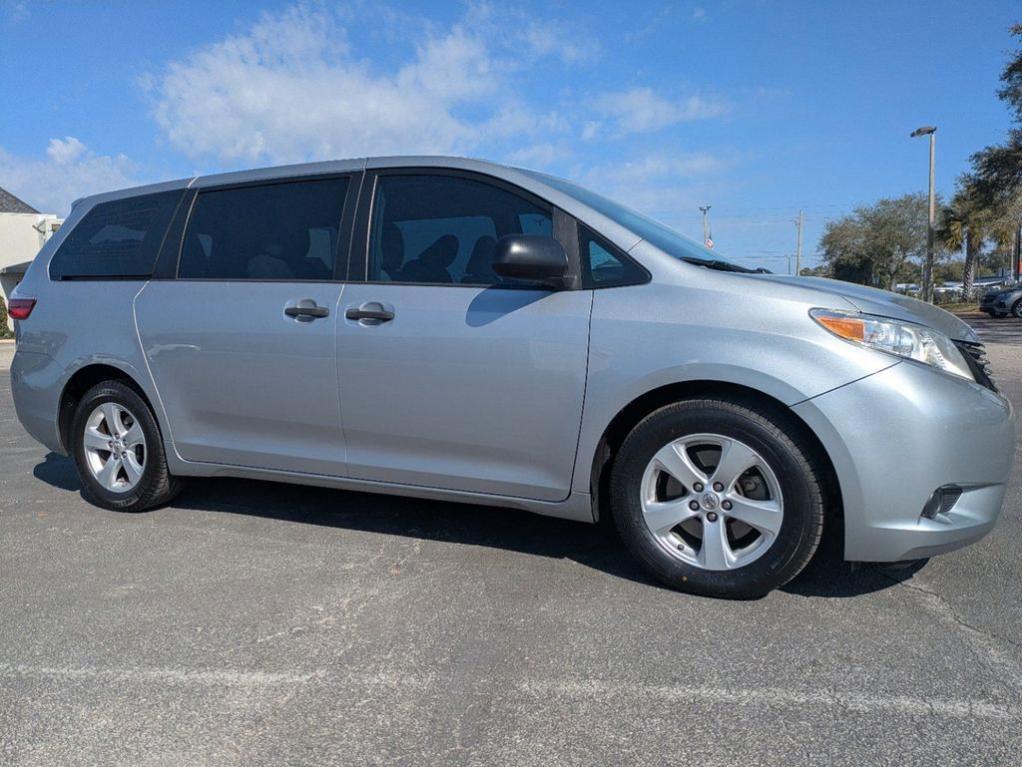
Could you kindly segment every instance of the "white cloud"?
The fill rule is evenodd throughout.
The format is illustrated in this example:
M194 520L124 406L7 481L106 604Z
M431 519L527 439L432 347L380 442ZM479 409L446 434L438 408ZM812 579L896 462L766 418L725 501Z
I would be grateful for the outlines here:
M194 158L211 155L222 161L294 161L403 151L444 152L471 144L472 128L453 115L453 107L483 96L494 87L490 60L482 43L458 26L444 36L427 38L414 51L413 60L390 75L374 73L368 63L351 57L345 30L331 14L298 7L277 16L266 15L248 31L202 49L171 65L153 81L154 116L173 147Z
M666 178L680 179L719 171L728 165L718 156L708 153L655 153L646 155L634 160L605 165L595 166L590 173L617 184L641 183Z
M0 9L8 18L13 23L17 23L27 20L30 14L26 0L0 0Z
M469 153L491 142L566 130L564 121L554 113L537 114L516 100L512 79L525 64L513 52L528 49L530 64L543 57L556 57L566 62L581 60L588 51L558 41L544 30L557 30L556 24L523 26L516 40L509 39L489 6L472 6L463 21L441 29L421 18L416 26L404 17L385 33L394 38L387 46L405 56L388 70L355 55L342 17L320 7L297 6L277 15L266 14L250 29L198 50L142 81L153 101L153 115L171 146L193 159L211 157L223 163L284 162L393 153Z
M505 159L509 164L537 169L543 169L565 159L570 154L569 150L550 143L541 143L521 148L510 153Z
M637 87L626 91L605 93L595 101L597 112L614 121L618 134L641 133L657 131L680 123L716 117L726 113L726 107L722 101L694 95L678 100L670 100L656 93L650 87Z
M144 78L142 84L151 98L153 115L168 145L195 161L232 166L386 154L482 154L547 165L537 147L556 146L571 134L589 141L657 131L689 121L712 118L725 112L723 103L696 94L672 100L646 86L583 100L581 109L577 93L546 99L541 106L524 96L539 78L550 79L550 64L571 68L594 60L601 49L595 35L580 35L557 19L541 19L521 11L475 2L458 22L444 25L394 9L358 5L335 11L324 5L299 5L279 13L262 15L250 28L198 49ZM373 59L364 58L357 46L368 38L362 29L370 14L387 22L367 33L375 46ZM390 55L375 56L382 46Z
M0 148L0 177L5 188L42 212L66 215L74 199L91 194L140 184L137 166L124 155L97 155L75 137L69 136L63 139L51 138L44 157L27 157L14 155Z
M590 35L574 35L572 28L565 24L555 21L533 21L525 28L524 39L530 52L538 56L555 55L567 64L590 63L596 60L602 48L597 39Z
M69 136L62 140L55 138L50 140L49 144L46 151L47 156L55 163L59 165L65 165L76 161L87 151L85 146L79 139Z
M691 16L694 21L704 21L707 17L707 12L705 8L697 6L693 10Z
M732 165L731 161L713 154L703 152L689 153L652 152L634 159L592 166L576 175L582 184L633 207L642 212L669 222L677 220L679 211L691 207L706 196L708 190L716 187L715 176Z

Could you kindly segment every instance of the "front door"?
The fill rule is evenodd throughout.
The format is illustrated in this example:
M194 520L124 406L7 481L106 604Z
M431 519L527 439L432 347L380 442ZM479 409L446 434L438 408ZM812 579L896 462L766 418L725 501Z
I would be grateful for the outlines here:
M348 284L342 297L344 315L339 319L337 345L343 424L350 476L370 480L554 501L568 497L580 424L586 372L592 291L548 291L500 282L490 263L496 239L510 233L552 234L552 210L541 201L477 177L426 172L381 174L374 184L366 282Z
M335 268L339 253L346 264L348 238L341 220L350 179L338 177L199 191L183 239L177 280L152 280L136 298L136 314L142 344L167 416L173 442L182 459L310 474L345 475L345 453L340 424L335 352L335 336L343 287Z

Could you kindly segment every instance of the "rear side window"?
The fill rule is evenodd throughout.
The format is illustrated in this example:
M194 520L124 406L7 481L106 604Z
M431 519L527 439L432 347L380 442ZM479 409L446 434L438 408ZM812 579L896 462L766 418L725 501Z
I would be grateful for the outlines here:
M49 269L51 279L146 279L150 277L169 222L184 192L174 191L132 197L98 204L89 211L67 236L52 258Z
M599 288L641 284L650 280L647 272L619 249L587 227L580 226L580 243L582 255L583 282L586 287Z
M267 184L201 192L196 199L183 240L177 277L185 279L319 281L332 280L340 242L348 242L339 232L348 183L347 177Z
M469 178L439 174L383 175L378 180L374 201L368 277L370 282L389 281L404 283L449 284L488 286L500 284L502 280L493 272L492 261L497 240L508 234L532 234L552 236L552 211L534 201L495 184Z

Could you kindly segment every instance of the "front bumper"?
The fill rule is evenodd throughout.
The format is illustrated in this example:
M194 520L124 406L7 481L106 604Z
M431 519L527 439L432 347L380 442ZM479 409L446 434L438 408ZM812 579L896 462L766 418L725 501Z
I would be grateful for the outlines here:
M881 562L924 558L965 546L986 535L994 526L1002 504L1014 454L1015 430L1012 408L1005 398L979 385L903 361L883 371L794 406L794 410L812 427L823 443L837 471L844 509L845 559ZM926 519L922 511L935 490L948 484L962 488L962 494L949 511Z

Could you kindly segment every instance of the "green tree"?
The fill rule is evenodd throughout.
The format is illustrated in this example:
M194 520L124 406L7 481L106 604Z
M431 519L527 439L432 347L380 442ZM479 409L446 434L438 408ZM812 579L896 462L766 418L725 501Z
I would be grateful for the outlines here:
M1005 102L1012 114L1015 124L1009 131L1005 142L984 148L971 157L972 173L966 177L971 204L983 209L987 220L991 223L993 236L1002 241L1008 231L1013 238L1022 222L1022 23L1010 28L1010 34L1016 39L1018 47L1010 56L1000 78L1002 86L998 91L998 97Z
M920 193L889 199L881 199L872 205L859 207L853 213L827 223L819 245L830 275L838 279L890 289L898 282L918 273L918 266L912 261L925 256L927 228L927 196Z
M5 300L1 295L0 297L0 338L7 338L11 336L11 332L9 328L8 317L8 313Z
M962 271L963 293L968 296L973 287L978 261L984 241L994 227L990 210L979 199L976 182L973 177L966 175L959 179L957 192L950 205L943 210L942 219L943 223L938 232L938 238L948 250L956 252L965 249L965 255Z
M981 264L984 244L991 241L1000 249L1005 250L1011 247L1015 231L1017 219L1012 210L998 205L990 205L984 196L980 183L974 175L966 174L959 179L957 191L949 206L943 210L941 226L938 231L938 239L948 251L961 251L964 247L965 255L961 272L964 292L968 296L973 286L977 269Z

